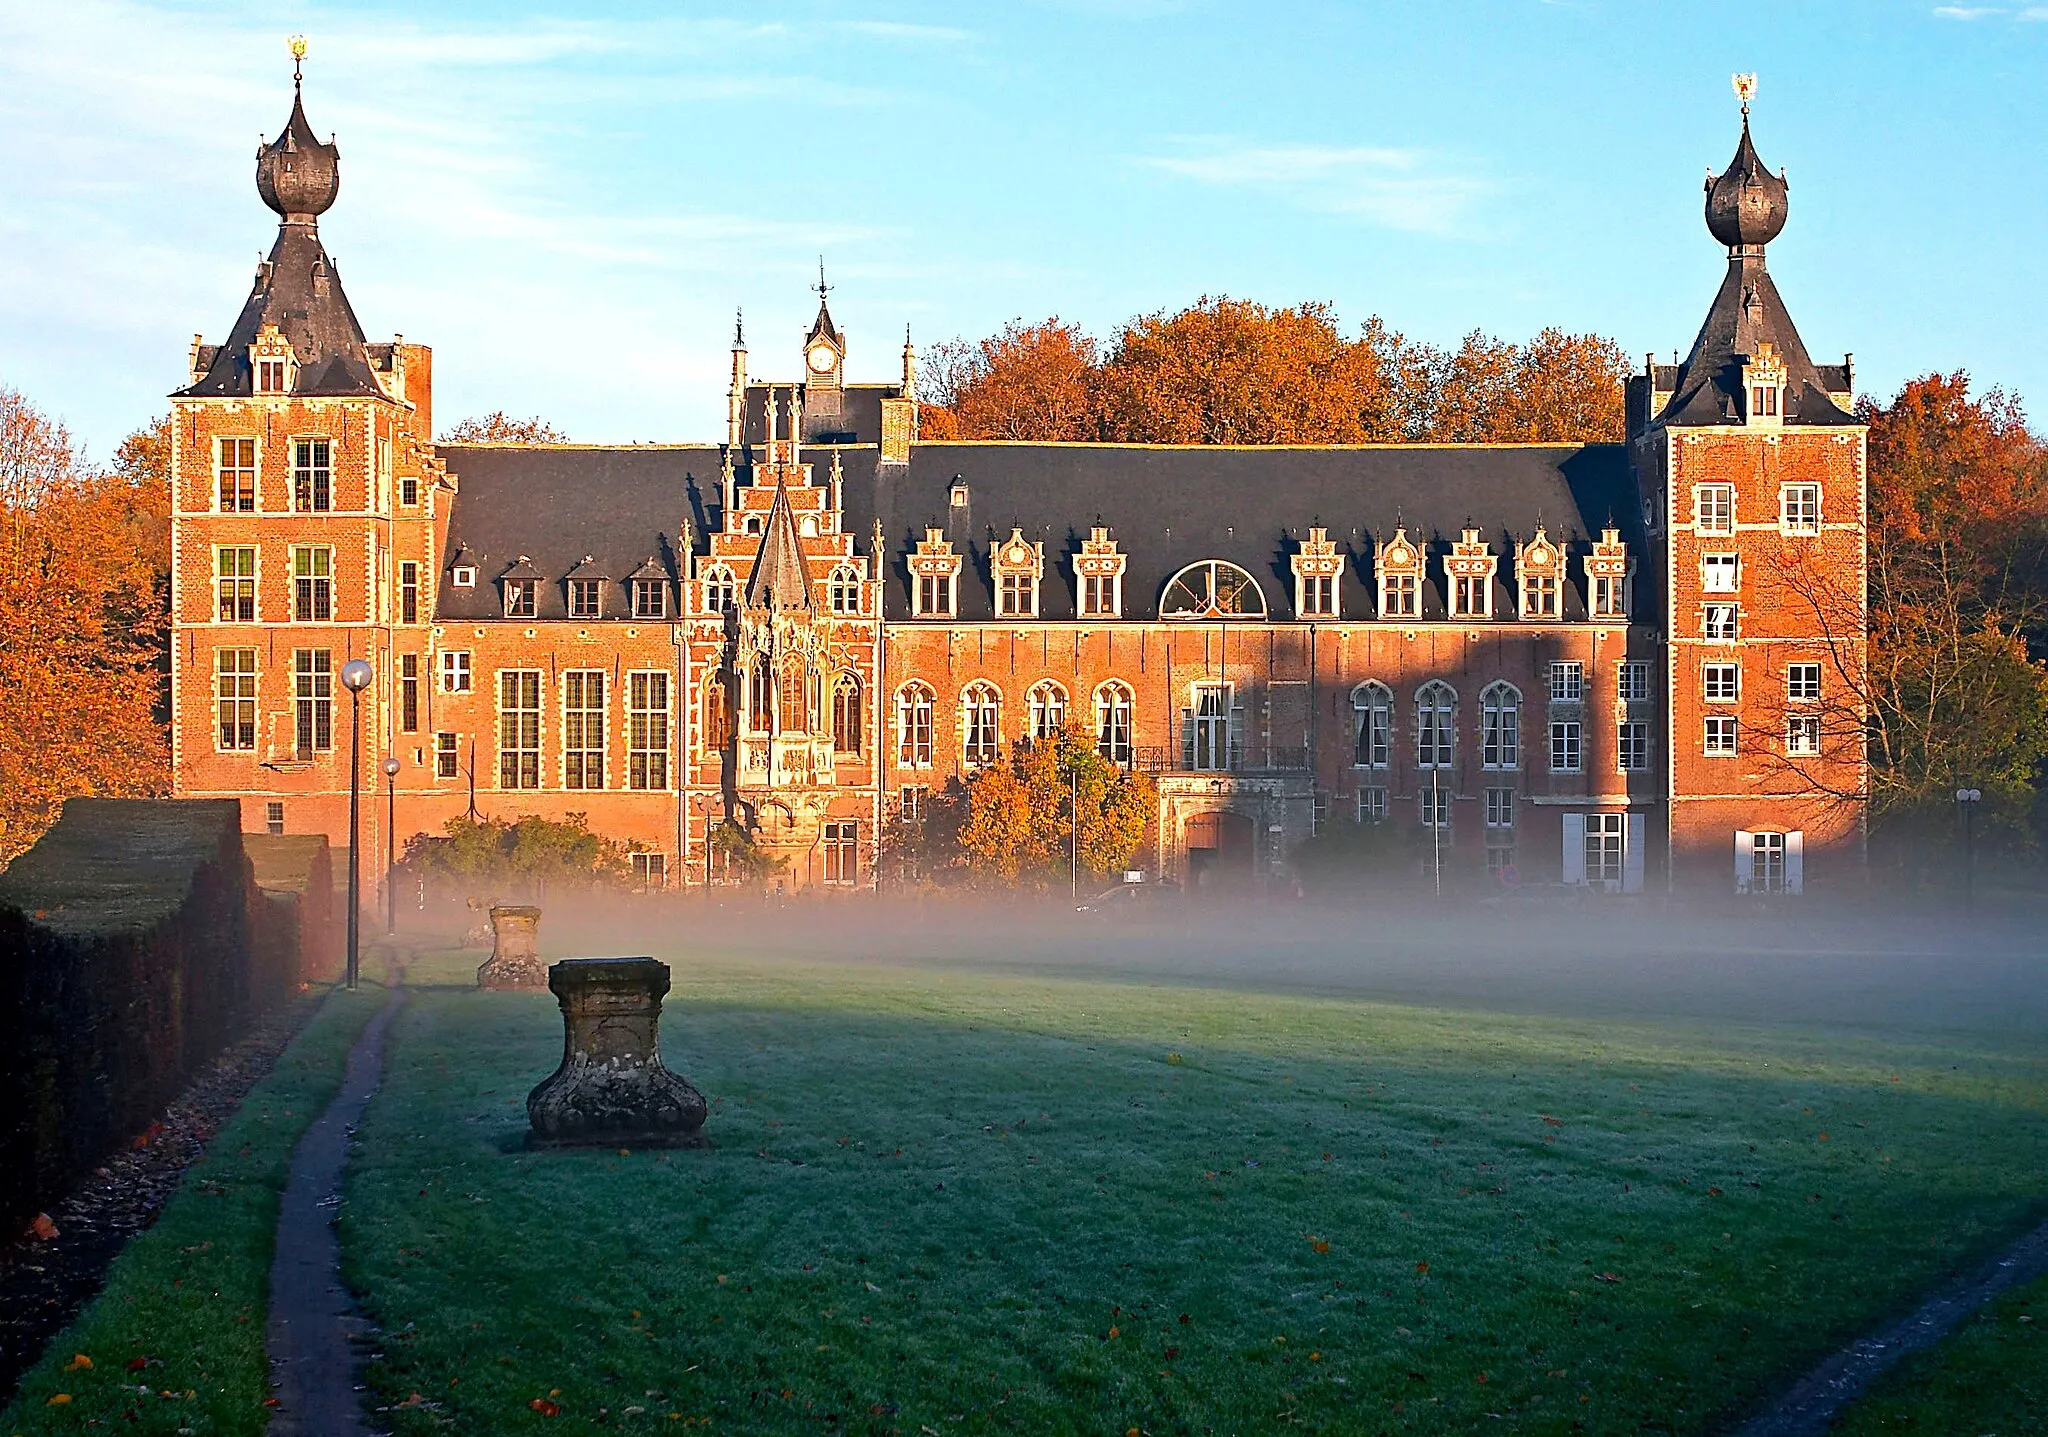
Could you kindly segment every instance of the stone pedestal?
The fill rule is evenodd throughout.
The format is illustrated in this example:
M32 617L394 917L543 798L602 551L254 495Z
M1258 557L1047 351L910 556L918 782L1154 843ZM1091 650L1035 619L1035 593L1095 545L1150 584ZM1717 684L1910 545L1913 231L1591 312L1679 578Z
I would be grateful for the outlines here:
M478 987L498 989L539 989L548 986L548 973L538 954L537 929L541 916L541 908L528 906L493 906L489 911L493 940L493 955L476 971Z
M704 1147L705 1098L689 1082L663 1068L659 1055L658 1028L661 1000L670 987L669 967L649 957L562 960L548 968L548 987L558 996L565 1023L565 1048L560 1068L528 1094L529 1146Z

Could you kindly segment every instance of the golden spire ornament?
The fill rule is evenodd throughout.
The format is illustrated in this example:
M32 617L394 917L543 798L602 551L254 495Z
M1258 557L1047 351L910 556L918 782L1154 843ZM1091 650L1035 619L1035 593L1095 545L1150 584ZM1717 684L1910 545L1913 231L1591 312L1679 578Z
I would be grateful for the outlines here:
M1740 102L1743 118L1748 118L1751 102L1757 89L1757 75L1753 72L1732 74L1731 79L1732 87Z

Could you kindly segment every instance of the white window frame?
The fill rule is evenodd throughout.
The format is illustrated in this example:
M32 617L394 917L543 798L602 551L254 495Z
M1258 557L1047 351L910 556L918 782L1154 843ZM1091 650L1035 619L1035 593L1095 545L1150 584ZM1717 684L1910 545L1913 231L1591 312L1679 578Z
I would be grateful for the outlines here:
M1549 773L1577 774L1584 771L1583 723L1578 719L1552 719L1549 725Z
M1581 703L1584 698L1584 665L1581 661L1563 660L1552 660L1548 667L1549 703Z
M1821 753L1821 720L1818 714L1795 714L1787 716L1785 741L1787 756L1800 757L1818 757Z
M1700 535L1727 536L1735 533L1736 497L1735 485L1726 483L1708 483L1694 486L1694 532Z
M1355 796L1356 821L1361 824L1382 822L1387 818L1389 810L1389 792L1384 786L1368 785L1358 789Z
M567 616L571 619L594 619L603 617L603 595L604 579L589 577L571 577L566 582Z
M1738 662L1711 662L1702 665L1702 698L1705 703L1738 703L1741 698L1741 669Z
M840 564L832 570L827 582L828 604L832 614L843 616L859 615L862 605L861 581L857 570L850 564Z
M671 718L675 688L671 674L664 670L636 670L625 673L627 761L626 788L636 791L667 791L670 786Z
M1822 498L1821 486L1817 483L1787 483L1780 487L1780 528L1782 533L1789 535L1812 536L1820 533L1822 526L1821 502Z
M1713 758L1737 757L1739 750L1739 721L1735 715L1707 715L1703 721L1703 756Z
M253 752L257 747L259 658L256 648L235 646L215 650L215 696L216 708L215 749L220 752Z
M1740 635L1740 606L1733 601L1702 604L1702 638L1710 642L1733 642L1738 640Z
M1381 575L1380 618L1421 618L1421 576L1411 571L1386 572Z
M913 589L916 599L915 618L954 618L957 612L957 574L952 572L918 574Z
M1590 812L1585 815L1584 840L1584 878L1586 883L1619 890L1625 880L1627 814L1618 812Z
M1423 770L1450 769L1456 762L1456 693L1449 685L1439 680L1433 680L1417 688L1415 699L1416 731L1416 768Z
M503 580L503 604L504 616L508 618L537 618L539 582L537 577L513 576Z
M1617 722L1617 771L1623 773L1647 772L1650 768L1650 725L1647 721L1622 719Z
M1025 736L1037 742L1056 739L1067 723L1068 697L1066 689L1055 681L1047 679L1033 685L1027 694Z
M1354 722L1354 750L1353 767L1362 770L1386 770L1391 762L1394 699L1391 689L1376 681L1367 681L1356 686L1351 693Z
M326 624L335 622L334 587L334 549L330 545L292 545L289 552L292 584L291 623Z
M901 769L921 771L930 770L934 763L935 692L919 680L899 686L896 695L896 766Z
M215 622L225 624L247 624L260 622L259 596L260 590L260 549L256 544L215 545ZM231 570L226 558L229 554L237 555ZM247 556L246 571L239 556Z
M1822 666L1819 662L1803 661L1788 664L1785 677L1787 701L1794 703L1817 702L1821 699Z
M1522 702L1519 691L1503 680L1488 686L1481 695L1481 768L1490 771L1518 770L1520 766L1520 722Z
M260 469L261 447L258 439L248 436L216 436L215 443L214 499L216 513L254 513L260 509ZM246 490L238 481L232 496L233 504L225 487L226 479L230 473L247 478ZM248 446L247 462L243 463L243 454L238 450L230 463L226 449L228 445Z
M1560 583L1556 573L1530 571L1522 575L1522 617L1533 619L1554 619L1560 616Z
M443 779L452 779L460 776L460 755L458 734L452 731L437 731L434 737L435 777Z
M857 820L836 819L824 823L821 830L822 868L822 883L829 887L851 888L857 885L859 868L859 825Z
M1740 592L1740 557L1738 553L1706 553L1700 556L1702 592L1712 594L1736 594Z
M1191 771L1226 772L1232 770L1233 744L1234 686L1228 682L1199 682L1190 686L1188 766Z
M1484 790L1484 826L1490 830L1512 830L1516 824L1517 791L1511 787L1490 787Z
M708 613L721 615L733 609L736 602L737 588L733 572L725 564L714 564L704 572L702 580L705 608Z
M963 688L958 702L962 765L969 768L987 767L997 761L1001 752L1001 691L993 684L985 680L972 682Z
M1618 665L1617 690L1619 699L1624 702L1645 702L1651 699L1651 663L1646 660L1624 660Z
M1115 764L1130 765L1134 757L1134 694L1130 687L1119 680L1111 679L1097 686L1093 695L1097 752Z
M326 436L306 436L291 438L291 511L298 513L319 513L334 512L334 488L333 445Z
M445 693L471 693L473 678L471 652L464 650L443 650L440 654L439 670L441 691Z
M563 788L573 791L602 791L607 788L609 671L604 669L569 669L561 674L562 752Z
M659 891L667 888L666 854L651 850L634 850L629 855L635 886L640 891Z

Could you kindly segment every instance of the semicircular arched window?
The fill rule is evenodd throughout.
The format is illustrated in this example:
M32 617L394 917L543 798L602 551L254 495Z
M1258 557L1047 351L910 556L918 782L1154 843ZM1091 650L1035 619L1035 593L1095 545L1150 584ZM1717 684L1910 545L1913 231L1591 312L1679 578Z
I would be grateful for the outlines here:
M1227 561L1207 560L1183 568L1167 585L1160 606L1162 619L1218 619L1266 617L1267 609L1263 593L1249 572Z

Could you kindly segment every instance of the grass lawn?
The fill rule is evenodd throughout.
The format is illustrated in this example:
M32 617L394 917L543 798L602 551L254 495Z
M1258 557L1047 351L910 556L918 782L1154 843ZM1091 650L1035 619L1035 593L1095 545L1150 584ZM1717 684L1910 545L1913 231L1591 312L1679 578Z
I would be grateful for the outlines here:
M23 1378L15 1398L0 1414L0 1433L73 1433L91 1427L150 1432L260 1434L267 1420L268 1368L263 1345L269 1266L281 1193L297 1139L340 1088L348 1049L387 994L368 982L359 993L333 992L192 1167L152 1228L131 1242L110 1269L104 1290Z
M1909 1360L1877 1383L1837 1430L1844 1437L1871 1437L1875 1434L1939 1434L1964 1431L1971 1437L2028 1437L2048 1430L2048 1291L2048 1278L2010 1291L1988 1305L1941 1344Z
M1849 1033L1522 1016L1149 983L713 960L674 953L665 1056L712 1097L711 1152L523 1152L524 1095L558 1060L561 1024L551 997L426 988L401 1016L343 1209L344 1260L386 1334L369 1377L400 1433L555 1431L563 1423L777 1432L1374 1432L1713 1432L1803 1368L2038 1218L2048 1154L2048 1066L2039 1047L1965 1041L1918 1045Z

